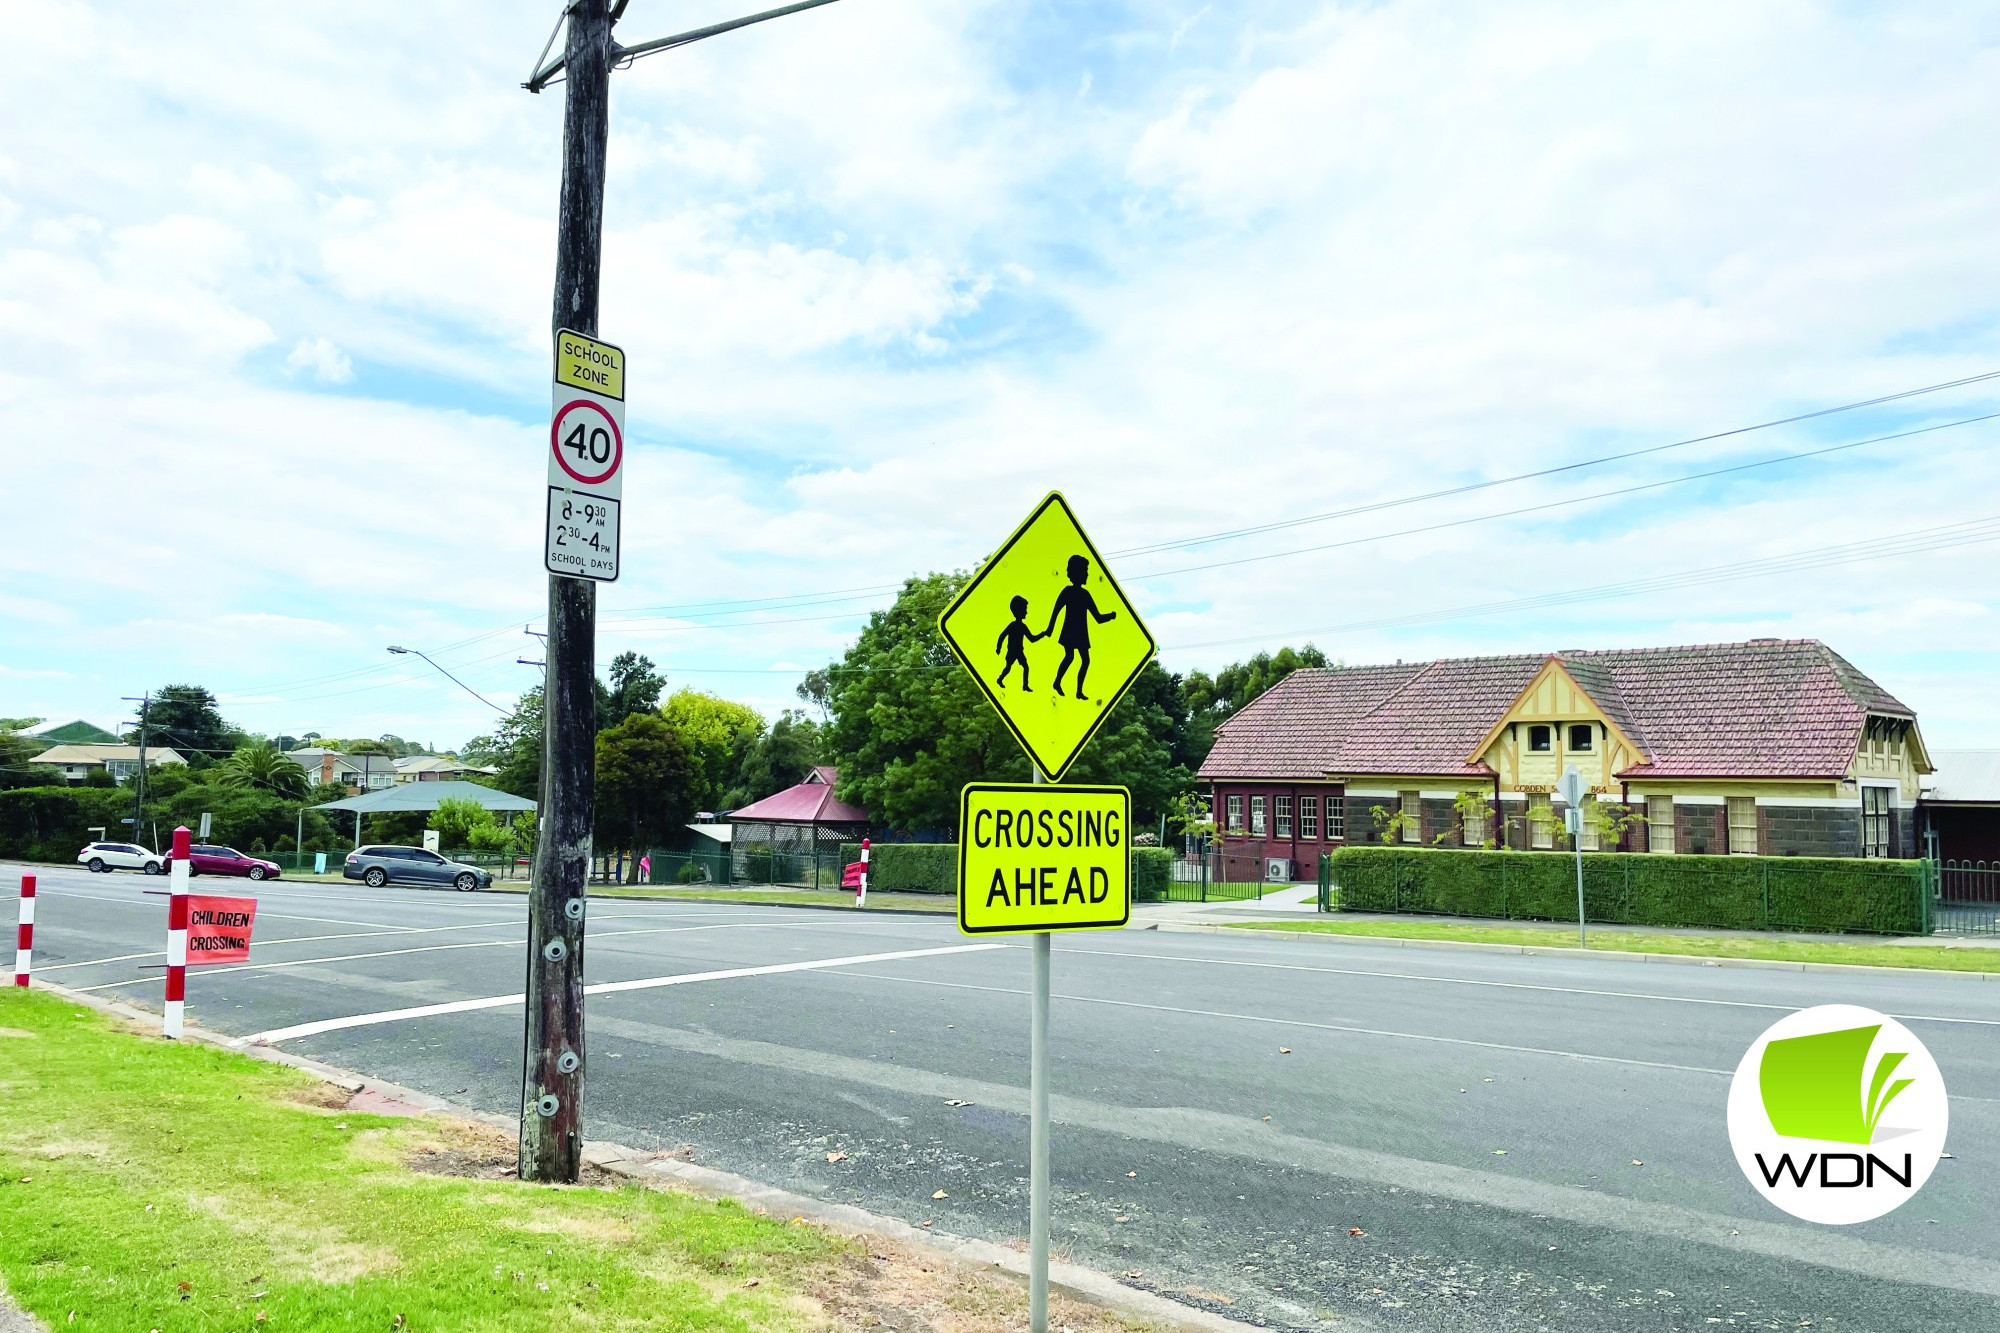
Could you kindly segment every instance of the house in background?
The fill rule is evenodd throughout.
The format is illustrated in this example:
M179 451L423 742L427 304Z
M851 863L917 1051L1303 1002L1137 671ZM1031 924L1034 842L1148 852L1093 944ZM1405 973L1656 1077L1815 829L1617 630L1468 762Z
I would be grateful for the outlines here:
M841 843L861 840L870 830L867 811L838 800L834 794L838 770L832 766L817 766L800 783L729 814L732 856L738 864L753 849L789 856L838 855Z
M64 744L121 744L121 737L93 724L79 719L64 723L46 722L21 730L20 735L52 746Z
M1936 751L1932 757L1936 769L1924 783L1921 808L1928 854L1943 862L1991 869L2000 873L2000 749Z
M1933 769L1911 710L1819 641L1764 639L1732 644L1458 659L1296 671L1225 722L1198 776L1208 786L1229 877L1307 874L1318 852L1347 844L1380 844L1384 822L1400 844L1537 850L1566 845L1555 787L1568 765L1579 767L1588 788L1584 850L1706 854L1914 857L1919 780Z
M496 769L471 765L450 757L433 755L416 755L392 759L393 781L397 783L447 781L465 781L477 776L489 776L495 773Z
M389 756L377 754L349 755L339 751L322 747L307 747L286 752L288 757L305 769L309 782L316 784L335 783L350 789L357 794L382 790L395 784L396 778L394 762Z
M141 752L138 746L111 744L59 744L35 756L30 763L50 767L61 780L72 785L83 783L92 772L104 771L120 782L138 770ZM186 760L171 748L150 746L145 751L145 764L150 769L165 765L184 765Z

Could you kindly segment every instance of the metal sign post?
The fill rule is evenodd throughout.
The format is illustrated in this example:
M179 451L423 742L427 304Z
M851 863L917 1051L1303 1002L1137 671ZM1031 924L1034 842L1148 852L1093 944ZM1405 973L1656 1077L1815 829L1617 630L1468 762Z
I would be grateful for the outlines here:
M1581 805L1584 793L1584 782L1580 771L1573 765L1567 768L1559 782L1558 791L1567 807L1565 813L1565 827L1571 838L1575 861L1578 908L1580 947L1587 947L1587 918L1585 906L1581 835L1583 820Z
M960 791L959 924L966 934L1029 934L1031 943L1029 1333L1046 1333L1048 1326L1048 1262L1051 1219L1049 1045L1052 933L1059 930L1122 928L1129 921L1131 893L1130 792L1118 787L1050 784L1062 776L1151 658L1156 644L1058 492L1049 494L938 619L940 633L1013 732L1031 762L1031 784L971 783ZM1046 682L1040 695L1030 692L1036 675Z

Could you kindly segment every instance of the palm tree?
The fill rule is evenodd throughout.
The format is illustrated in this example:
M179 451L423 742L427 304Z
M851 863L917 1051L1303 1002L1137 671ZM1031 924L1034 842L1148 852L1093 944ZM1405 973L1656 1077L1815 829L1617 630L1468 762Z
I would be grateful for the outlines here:
M241 745L219 768L219 780L226 785L253 788L287 799L296 800L306 796L310 786L305 769L283 753L262 744Z

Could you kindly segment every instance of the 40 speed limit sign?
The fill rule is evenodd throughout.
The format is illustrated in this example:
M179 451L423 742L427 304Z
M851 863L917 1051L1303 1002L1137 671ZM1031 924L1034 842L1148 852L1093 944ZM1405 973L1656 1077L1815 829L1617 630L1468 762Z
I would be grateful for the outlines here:
M613 582L618 576L624 445L625 354L621 348L565 328L557 333L548 466L545 568L554 575Z

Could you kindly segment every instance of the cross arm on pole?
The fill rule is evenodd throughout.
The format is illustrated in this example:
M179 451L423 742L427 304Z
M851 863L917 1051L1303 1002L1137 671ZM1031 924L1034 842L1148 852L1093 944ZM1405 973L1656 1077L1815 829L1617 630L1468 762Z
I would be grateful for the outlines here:
M611 57L614 67L622 67L641 57L672 49L759 23L830 4L835 0L798 0L792 4L627 47L613 44ZM523 86L529 91L538 93L551 84L564 68L564 58L559 56L536 70ZM614 23L626 7L622 2L613 5L612 16Z

